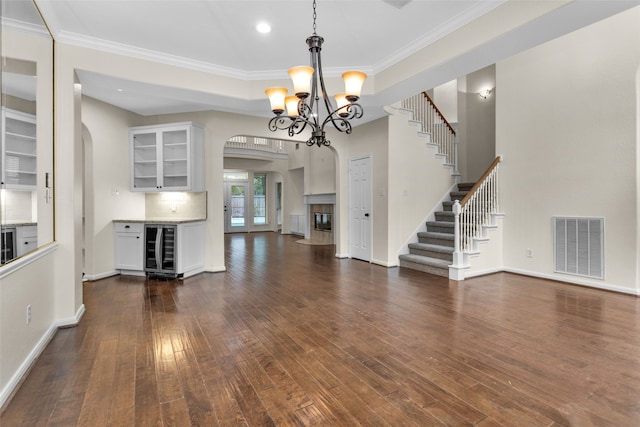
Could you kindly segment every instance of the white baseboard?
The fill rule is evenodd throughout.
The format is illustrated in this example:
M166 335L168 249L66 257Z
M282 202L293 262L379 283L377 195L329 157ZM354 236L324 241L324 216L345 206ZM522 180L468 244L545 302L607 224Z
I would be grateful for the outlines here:
M102 279L120 274L120 272L116 270L112 270L114 271L105 272L94 275L89 275L85 274L83 277L83 281L94 281Z
M85 306L83 303L78 309L75 316L67 318L59 319L55 322L56 327L60 328L64 328L73 327L78 325L86 310Z
M34 347L4 388L0 393L0 408L4 408L5 403L10 399L30 370L32 366L44 350L55 334L57 330L57 326L56 322L53 322Z
M640 289L635 289L604 283L599 283L587 280L582 280L577 278L573 278L569 276L565 277L566 276L559 277L556 275L541 273L525 270L513 268L504 268L502 271L518 274L552 280L572 284L595 288L599 289L640 296Z
M388 268L397 267L398 267L399 264L396 262L387 262L379 260L373 259L371 261L372 264L380 265Z
M4 408L5 404L11 397L21 384L26 377L33 365L55 335L56 331L61 328L77 326L85 312L85 307L83 303L78 309L75 316L69 318L56 320L52 323L22 363L11 379L0 393L0 408Z
M209 267L205 267L204 271L207 272L212 273L223 272L227 271L226 267L223 265L224 266Z
M347 254L340 253L336 253L335 256L337 258L343 259L345 258L349 258L349 255Z

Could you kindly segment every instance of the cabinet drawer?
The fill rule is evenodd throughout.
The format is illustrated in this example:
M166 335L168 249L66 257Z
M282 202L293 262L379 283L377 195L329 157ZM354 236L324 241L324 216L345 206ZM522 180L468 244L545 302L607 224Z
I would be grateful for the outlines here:
M144 225L143 223L115 223L114 225L116 234L117 233L142 233Z
M21 226L20 229L20 233L22 238L37 238L37 226Z

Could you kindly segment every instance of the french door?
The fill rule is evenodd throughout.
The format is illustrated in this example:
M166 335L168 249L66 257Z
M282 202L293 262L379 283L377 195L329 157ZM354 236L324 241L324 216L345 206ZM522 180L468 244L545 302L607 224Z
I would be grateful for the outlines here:
M225 233L246 232L249 230L249 222L252 218L249 200L249 186L248 182L225 182L225 200L224 207L225 229Z

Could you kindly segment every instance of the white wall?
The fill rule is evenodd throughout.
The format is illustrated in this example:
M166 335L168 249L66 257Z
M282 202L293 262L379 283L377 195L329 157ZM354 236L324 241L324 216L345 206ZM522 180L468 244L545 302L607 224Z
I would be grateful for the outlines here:
M85 175L91 174L91 180L85 180L85 185L91 183L91 187L85 186L86 202L92 206L87 206L87 228L84 233L93 237L93 244L85 248L86 253L85 274L90 277L101 276L114 270L113 219L142 218L145 212L145 193L130 192L129 148L128 129L141 120L139 116L89 97L82 97L82 122L90 136L90 141L85 137L84 143L92 145L84 152L88 162L85 166Z
M525 52L497 64L496 71L499 94L496 108L497 133L496 152L504 155L500 178L502 209L506 215L504 219L504 266L512 270L624 291L638 292L638 276L638 72L640 64L640 6ZM553 273L552 226L551 218L555 215L605 217L605 280L587 279ZM528 247L533 251L533 257L526 257Z
M388 183L389 164L388 147L388 132L389 127L387 117L357 127L349 138L348 147L348 155L344 154L347 162L355 158L367 155L371 156L372 191L371 204L372 211L370 217L372 229L372 262L383 265L388 265L389 261L387 252L388 238L388 218L389 214L388 207L389 194ZM348 172L344 178L349 185L349 177ZM349 205L345 207L348 216ZM346 191L348 193L348 186Z
M426 216L436 208L441 209L438 203L455 182L451 169L443 165L443 159L435 157L436 149L426 145L427 139L418 137L418 126L408 126L408 116L396 113L389 116L388 149L388 229L387 262L391 265L397 265L399 253L409 253L405 250L408 242L416 240L416 232L426 230Z

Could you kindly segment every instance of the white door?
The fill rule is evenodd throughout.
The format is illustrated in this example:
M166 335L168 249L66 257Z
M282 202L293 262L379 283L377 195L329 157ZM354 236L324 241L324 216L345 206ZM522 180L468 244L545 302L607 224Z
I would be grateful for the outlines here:
M247 232L249 229L249 222L251 219L251 214L249 206L249 186L247 182L225 182L225 202L224 206L225 226L225 233L242 232Z
M367 261L371 261L372 251L371 243L372 235L371 196L372 189L371 178L371 157L367 156L350 160L350 186L349 190L350 198L350 257Z

